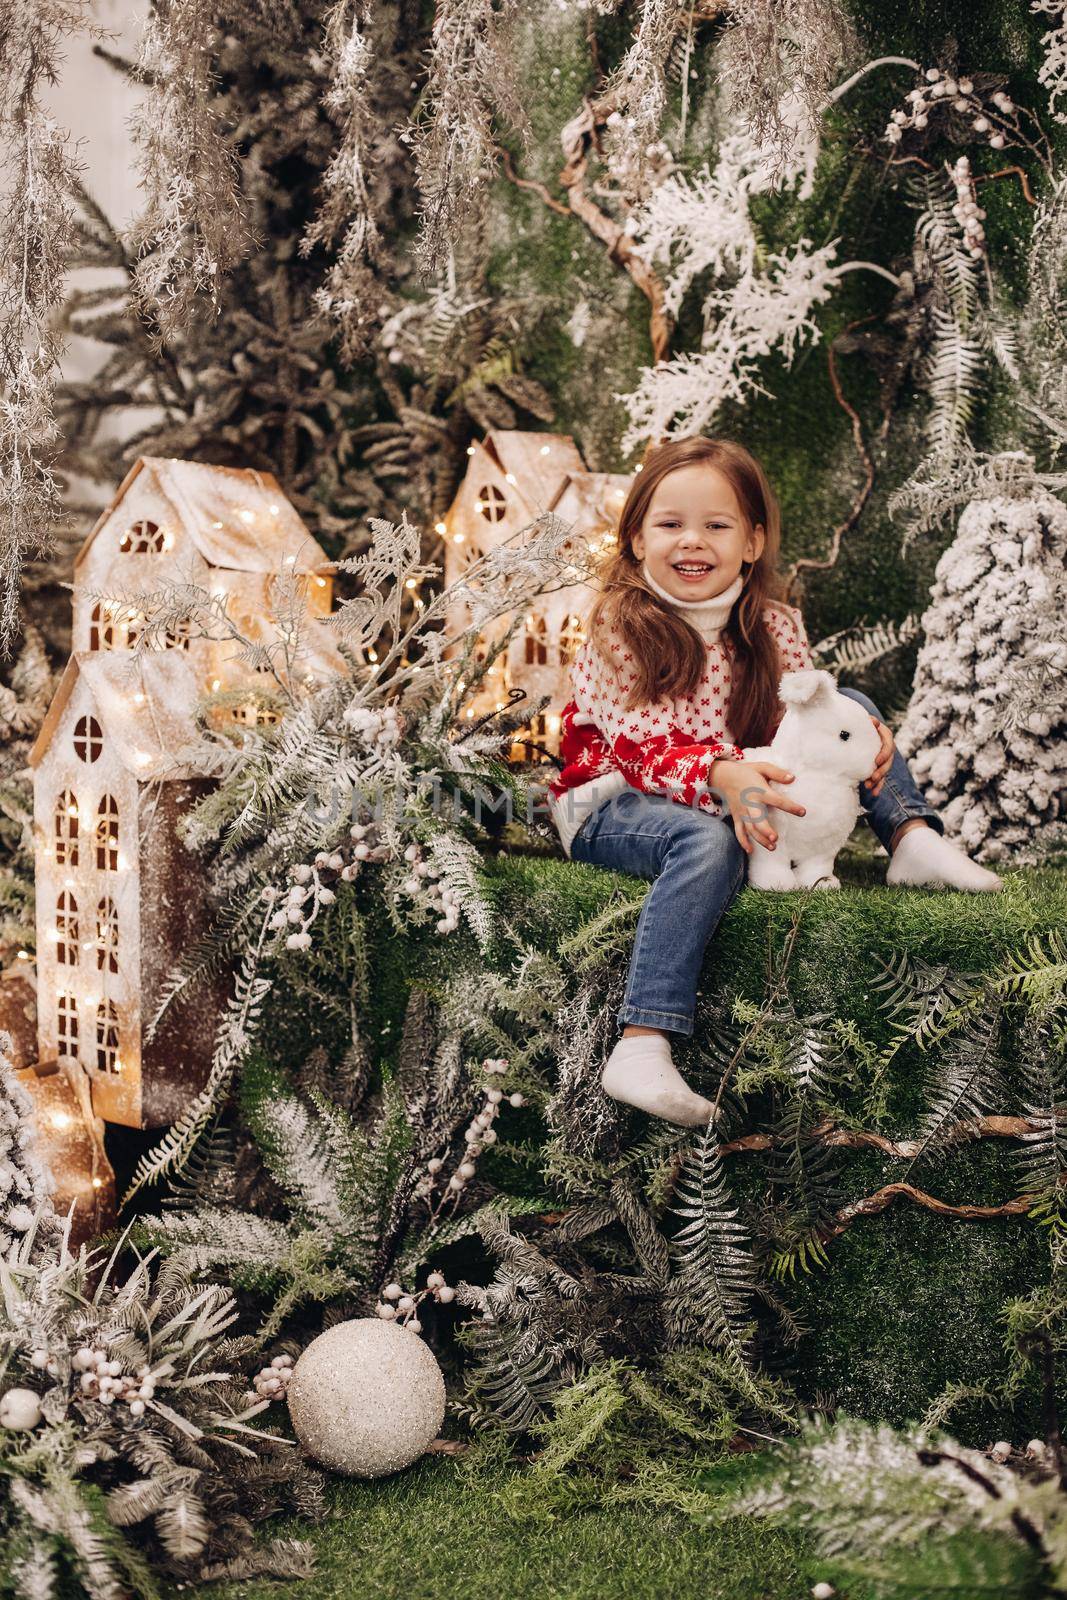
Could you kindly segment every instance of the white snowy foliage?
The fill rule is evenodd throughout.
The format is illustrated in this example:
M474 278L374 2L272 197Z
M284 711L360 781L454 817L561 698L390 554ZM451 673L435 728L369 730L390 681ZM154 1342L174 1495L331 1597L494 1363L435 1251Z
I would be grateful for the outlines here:
M838 240L812 251L808 239L800 239L788 250L769 256L766 272L746 271L735 284L714 289L705 303L709 321L701 352L688 352L643 372L636 392L621 397L628 408L632 422L621 443L624 453L636 449L644 440L682 436L706 430L726 401L744 402L752 393L767 393L758 376L758 363L776 350L789 365L799 345L808 338L817 343L820 332L811 312L829 297L846 266L833 265Z
M33 1106L29 1093L18 1081L10 1062L11 1037L0 1029L0 1258L7 1258L13 1246L23 1239L44 1212L51 1209L49 1198L52 1182L37 1154Z
M1049 90L1049 109L1058 122L1067 123L1067 112L1057 108L1057 101L1067 94L1067 5L1064 0L1031 0L1031 10L1034 14L1048 16L1054 24L1042 37L1042 44L1045 50L1045 58L1038 72L1038 81Z
M930 604L922 619L925 640L919 654L912 699L896 741L928 799L940 812L948 833L981 860L1032 857L1061 831L1067 788L1067 646L1061 632L1067 601L1067 510L1059 500L1039 492L1030 500L991 499L971 502L961 515L957 536L938 562Z

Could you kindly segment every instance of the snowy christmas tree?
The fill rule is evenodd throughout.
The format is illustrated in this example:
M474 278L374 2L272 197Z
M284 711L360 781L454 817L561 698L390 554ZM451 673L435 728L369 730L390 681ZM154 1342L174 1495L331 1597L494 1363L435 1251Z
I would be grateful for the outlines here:
M923 618L926 640L919 654L913 697L896 741L930 802L941 811L948 833L959 838L968 850L986 860L1032 856L1061 833L1067 784L1067 643L1063 641L1062 620L1067 599L1067 511L1059 500L1043 495L1029 500L990 499L971 502L962 513L956 538L938 561L931 603Z

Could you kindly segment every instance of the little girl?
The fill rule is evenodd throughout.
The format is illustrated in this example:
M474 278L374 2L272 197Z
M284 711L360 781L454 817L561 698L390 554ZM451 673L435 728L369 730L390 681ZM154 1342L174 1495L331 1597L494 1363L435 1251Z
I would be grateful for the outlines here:
M769 744L784 709L777 698L781 672L813 667L801 613L778 598L779 509L759 462L738 443L695 436L659 447L636 476L620 515L616 546L573 668L573 698L563 713L562 770L551 786L550 806L565 852L575 860L654 879L639 918L620 1022L624 1032L604 1065L603 1087L610 1096L680 1125L706 1124L713 1106L688 1087L672 1062L668 1033L692 1034L697 986L706 944L745 879L746 857L755 848L775 849L774 810L804 813L787 793L793 774L765 759L747 760L744 748ZM882 738L881 751L859 794L872 829L891 856L886 882L988 892L1003 887L996 874L978 866L944 838L944 824L923 798L872 701L857 690L842 689L867 708Z

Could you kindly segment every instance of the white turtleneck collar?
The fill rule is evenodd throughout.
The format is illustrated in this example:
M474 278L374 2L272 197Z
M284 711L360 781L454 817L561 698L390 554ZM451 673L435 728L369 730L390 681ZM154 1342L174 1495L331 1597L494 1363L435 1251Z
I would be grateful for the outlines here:
M708 646L717 642L744 587L744 579L740 573L731 585L717 596L701 600L683 600L672 595L653 579L649 573L647 563L642 563L642 574L650 589L662 600L679 611L687 622L695 629Z

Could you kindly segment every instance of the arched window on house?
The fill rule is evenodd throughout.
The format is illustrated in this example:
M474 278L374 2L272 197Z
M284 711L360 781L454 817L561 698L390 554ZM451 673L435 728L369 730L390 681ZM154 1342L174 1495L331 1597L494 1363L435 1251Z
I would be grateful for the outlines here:
M117 1073L119 1069L119 1021L117 1011L113 1001L105 1000L98 1005L96 1015L96 1071L106 1073Z
M114 973L118 973L118 942L119 934L117 908L110 896L103 896L97 905L96 954L96 969Z
M57 900L56 921L56 962L70 967L78 964L79 951L78 944L78 911L76 899L72 893L65 889L60 892Z
M77 1003L75 996L68 993L60 993L57 998L57 1054L77 1058L78 1052L79 1033Z
M69 789L64 789L57 798L54 817L54 833L55 859L57 864L76 867L79 861L79 810L74 793Z
M507 508L506 497L498 485L490 483L482 487L478 492L475 504L476 511L488 522L495 525L502 521L506 514Z
M96 762L103 750L103 739L101 727L95 717L87 715L79 718L75 724L73 736L74 750L81 760L87 763Z
M143 518L135 521L125 530L120 538L118 547L121 553L142 554L160 554L166 547L165 536L162 529L153 520Z
M97 869L103 871L118 871L119 826L118 803L114 796L106 793L101 797L98 807L95 835L95 864Z
M532 613L526 620L525 631L525 661L527 665L546 665L548 661L547 630L544 618Z
M90 617L89 649L95 651L114 648L114 626L111 608L100 601L96 601L91 609Z
M559 637L559 660L561 666L567 666L572 663L583 640L582 620L576 615L568 615L563 622Z

